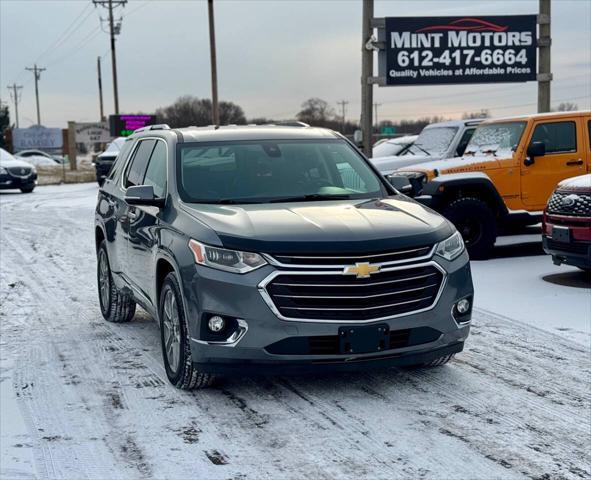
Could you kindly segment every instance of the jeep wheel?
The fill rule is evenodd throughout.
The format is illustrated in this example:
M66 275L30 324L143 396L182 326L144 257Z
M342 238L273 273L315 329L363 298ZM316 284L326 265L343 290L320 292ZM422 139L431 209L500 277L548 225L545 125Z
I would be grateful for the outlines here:
M97 280L100 306L103 317L109 322L120 323L129 322L133 317L135 313L136 304L130 296L120 291L113 282L105 241L100 244L97 254Z
M484 259L489 257L496 239L496 219L494 213L485 202L477 198L472 198L471 197L458 199L450 203L443 211L443 215L453 223L461 234L472 259Z
M164 281L160 296L159 314L161 329L161 339L163 359L167 376L170 382L179 389L188 390L207 387L211 385L214 379L213 375L200 372L193 365L188 331L189 331L178 281L174 273L169 273Z

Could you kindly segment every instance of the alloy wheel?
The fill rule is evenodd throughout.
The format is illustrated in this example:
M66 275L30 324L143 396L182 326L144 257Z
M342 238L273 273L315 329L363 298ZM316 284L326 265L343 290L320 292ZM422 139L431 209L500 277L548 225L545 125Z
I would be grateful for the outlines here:
M164 348L170 370L174 373L178 372L179 366L181 339L181 334L180 319L176 297L171 289L168 289L165 294L163 313L163 327Z
M98 263L99 273L98 277L100 298L101 306L104 312L107 312L109 308L111 291L111 282L109 266L108 261L106 254L104 250L100 250L99 255L99 259Z

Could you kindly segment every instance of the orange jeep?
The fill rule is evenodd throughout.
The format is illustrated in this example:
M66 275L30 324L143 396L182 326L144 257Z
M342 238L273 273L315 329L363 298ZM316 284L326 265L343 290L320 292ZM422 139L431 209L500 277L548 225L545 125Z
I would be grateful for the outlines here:
M463 236L472 258L486 258L494 245L499 227L536 224L541 221L544 208L551 194L561 180L591 172L591 111L579 111L529 115L486 121L478 126L462 157L430 162L402 168L387 177L391 183L400 190L441 213L454 223Z

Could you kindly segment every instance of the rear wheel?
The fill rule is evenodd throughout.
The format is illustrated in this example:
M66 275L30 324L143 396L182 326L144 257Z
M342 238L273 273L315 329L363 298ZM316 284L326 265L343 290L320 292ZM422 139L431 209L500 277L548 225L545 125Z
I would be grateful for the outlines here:
M121 323L130 321L133 317L135 313L136 304L132 297L120 291L113 282L105 241L100 244L97 254L97 280L100 306L103 317L108 321L116 323Z
M189 331L178 281L174 273L169 273L165 279L161 290L159 311L161 330L161 339L163 359L167 376L170 382L179 389L188 390L207 387L211 385L214 379L213 375L201 372L195 368L192 361Z
M476 259L484 259L489 257L496 240L496 219L494 213L488 205L483 201L477 198L468 197L458 199L451 202L443 211L443 215L453 223L461 234L463 238L471 258Z

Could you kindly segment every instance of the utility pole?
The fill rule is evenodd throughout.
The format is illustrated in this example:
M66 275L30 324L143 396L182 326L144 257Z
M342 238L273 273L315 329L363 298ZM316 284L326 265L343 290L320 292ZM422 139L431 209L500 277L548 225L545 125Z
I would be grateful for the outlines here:
M116 59L115 36L120 33L121 23L121 18L116 26L115 23L113 13L114 8L121 6L125 6L128 0L92 0L95 7L99 5L108 9L109 17L108 16L109 27L112 68L113 84L115 115L119 114L119 102L118 89L117 68Z
M14 83L13 85L9 85L7 88L12 91L10 92L11 96L14 102L15 114L15 122L16 128L19 128L18 105L18 104L20 100L20 94L19 92L23 87Z
M371 38L372 32L372 22L374 11L374 4L373 0L363 0L362 17L362 49L361 102L361 123L363 146L363 151L367 157L371 157L372 145L372 114L373 92L373 84L370 83L370 78L373 74L373 49L367 47L367 45Z
M34 67L26 67L26 70L34 72L35 86L36 103L37 115L37 124L41 126L40 111L39 95L38 86L38 80L39 82L41 72L45 71L47 68L39 68L35 63Z
M538 82L538 113L549 112L551 101L551 82L552 78L551 67L551 0L539 0L539 13L538 17L539 31L538 47L539 49L539 65L537 78Z
M210 48L211 73L212 91L212 124L218 126L220 122L219 117L218 92L217 85L217 68L216 53L215 36L214 13L213 0L208 0L208 14L209 26Z
M336 103L341 106L342 110L342 132L344 135L345 131L346 115L345 116L346 109L346 105L350 102L343 100L342 100L339 102Z
M100 121L103 122L105 121L103 102L102 82L101 63L101 56L97 57L97 64L98 84L99 94L100 116Z
M378 120L378 108L381 104L373 102L375 116L374 121L374 125L376 126L376 130L377 129L379 125Z

